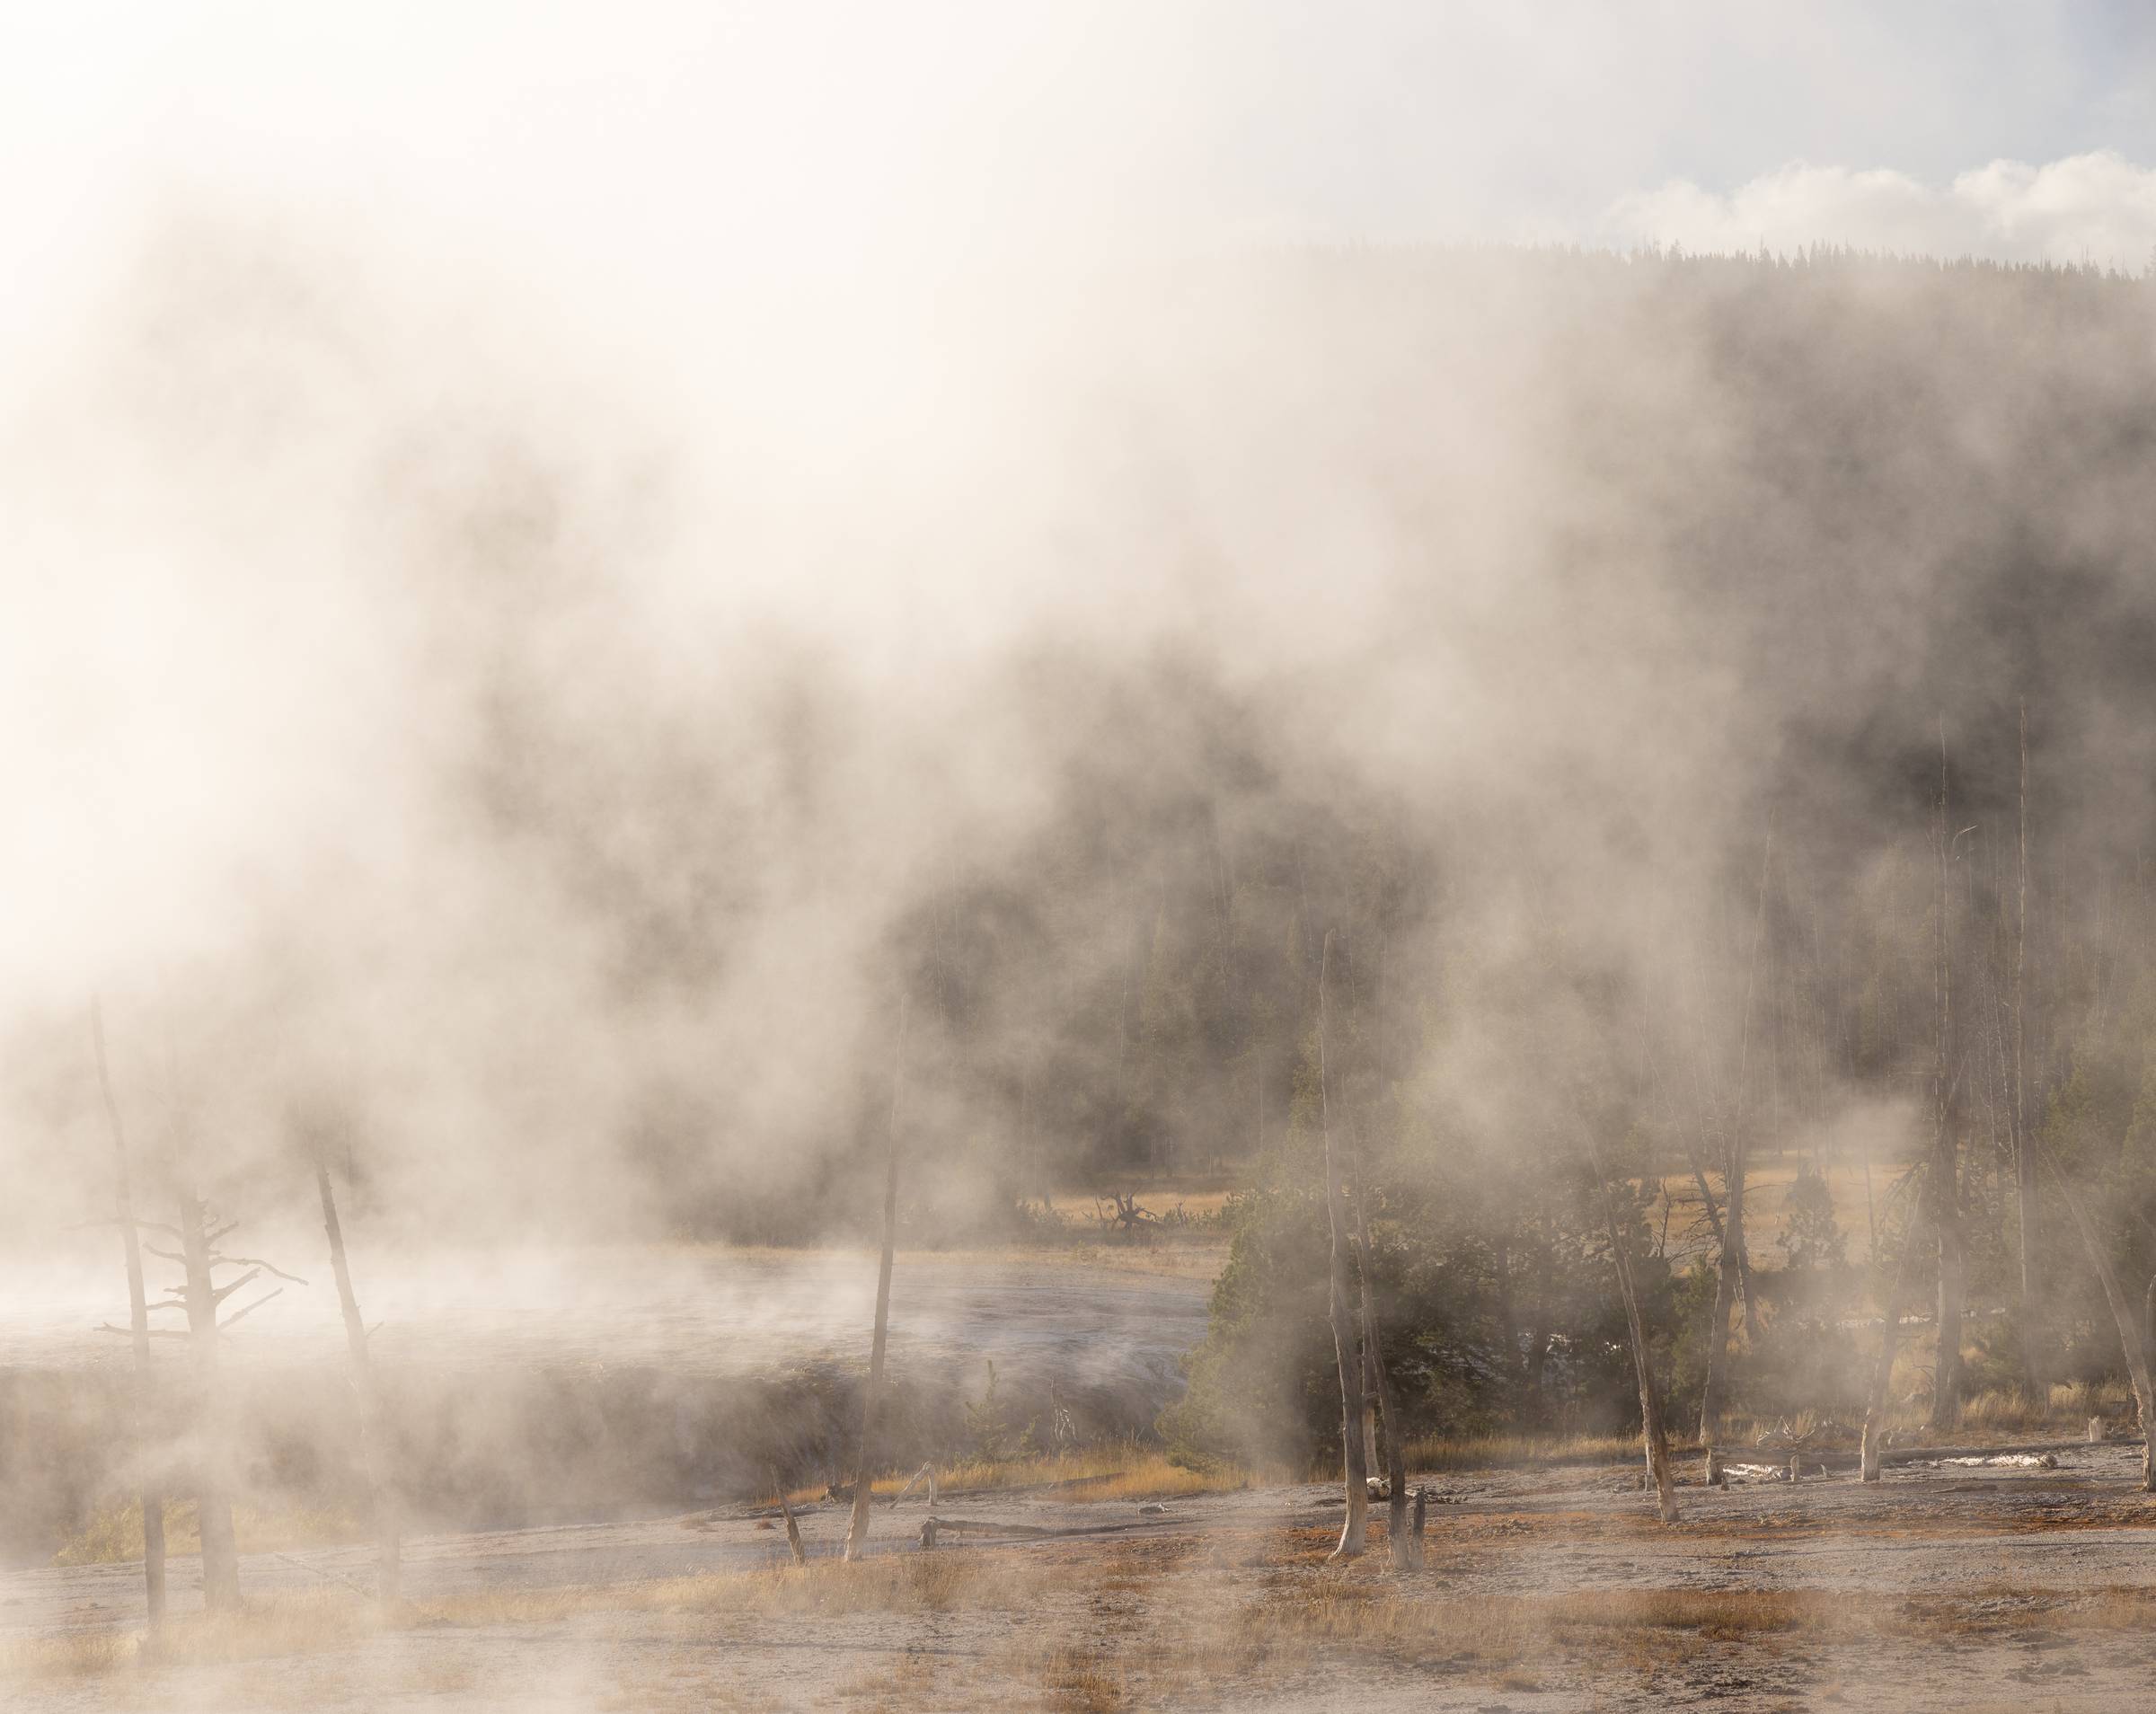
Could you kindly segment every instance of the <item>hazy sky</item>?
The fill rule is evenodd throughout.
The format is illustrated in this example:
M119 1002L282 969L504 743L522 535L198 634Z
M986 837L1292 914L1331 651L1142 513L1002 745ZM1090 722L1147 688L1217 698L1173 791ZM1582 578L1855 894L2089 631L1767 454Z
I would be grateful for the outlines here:
M1306 0L915 0L915 4L78 4L0 8L0 193L11 212L0 270L23 294L151 198L179 188L387 204L441 219L441 239L484 251L512 232L539 269L604 253L606 269L704 275L745 269L852 275L865 261L942 262L1009 246L1209 245L1269 237L1533 237L1787 245L1821 237L2021 255L2107 249L2139 267L2156 234L2156 12L2122 0L1788 4ZM2107 150L2095 169L1955 181L2001 161L2037 169Z

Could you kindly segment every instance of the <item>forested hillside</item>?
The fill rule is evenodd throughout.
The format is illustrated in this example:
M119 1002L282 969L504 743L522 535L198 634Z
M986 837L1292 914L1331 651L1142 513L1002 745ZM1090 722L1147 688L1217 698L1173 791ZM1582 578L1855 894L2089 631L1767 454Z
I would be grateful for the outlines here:
M950 370L944 420L859 454L854 503L815 517L743 467L722 542L698 536L665 463L517 411L459 367L331 420L310 409L320 377L409 370L408 330L327 284L320 258L211 235L117 311L141 337L102 378L120 446L211 485L234 459L279 507L321 496L322 557L231 561L190 598L333 633L355 591L394 621L355 628L349 671L292 685L280 715L341 709L362 745L277 776L299 832L213 869L156 961L71 967L41 975L8 1034L22 1226L83 1218L99 1125L76 987L107 986L123 1098L186 1099L213 1179L301 1200L306 1179L262 1168L333 1134L369 1215L424 1229L556 1226L784 1241L864 1228L895 1068L906 1085L901 1231L921 1241L1020 1230L1043 1195L1228 1164L1250 1184L1222 1324L1309 1332L1308 1268L1261 1265L1312 1240L1319 973L1327 936L1334 1108L1365 1162L1374 1233L1427 1370L1418 1410L1532 1418L1558 1334L1586 1352L1611 1312L1586 1144L1649 1206L1670 1175L1700 1192L1677 1262L1710 1251L1746 1154L1872 1162L1884 1254L1908 1217L1907 1166L1946 1181L1951 1289L2001 1373L2023 1373L2031 1329L2065 1365L2111 1361L2052 1169L2082 1188L2136 1294L2149 1277L2152 800L2156 749L2156 298L2147 282L2089 271L1856 258L1723 259L1535 252L1309 252L1127 270L1038 305L981 305L991 360ZM720 572L761 552L853 590L846 612L736 599ZM1701 1268L1663 1280L1657 1326L1681 1392L1705 1380L1679 1336L1711 1312ZM373 726L412 740L378 765Z

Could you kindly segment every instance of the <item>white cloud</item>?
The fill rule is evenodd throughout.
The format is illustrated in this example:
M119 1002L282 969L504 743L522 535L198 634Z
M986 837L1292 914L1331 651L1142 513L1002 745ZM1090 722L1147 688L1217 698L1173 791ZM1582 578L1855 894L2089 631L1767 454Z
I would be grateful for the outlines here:
M1697 252L1789 251L1817 243L1873 250L2027 261L2088 262L2139 273L2156 252L2156 168L2138 165L2112 151L2099 149L2037 166L2004 159L1960 174L1941 189L1897 172L1793 163L1722 194L1682 179L1620 198L1604 213L1599 237L1619 244L1675 243Z

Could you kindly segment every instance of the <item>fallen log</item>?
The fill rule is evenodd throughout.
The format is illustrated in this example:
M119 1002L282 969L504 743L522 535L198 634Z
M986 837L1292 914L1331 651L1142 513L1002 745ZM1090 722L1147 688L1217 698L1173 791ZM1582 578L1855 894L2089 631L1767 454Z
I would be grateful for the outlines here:
M1879 1459L1882 1464L1902 1465L1963 1460L2002 1459L2087 1449L2089 1443L2079 1439L2065 1439L2035 1443L1991 1446L1914 1446L1883 1449ZM1807 1466L1816 1464L1831 1470L1858 1468L1861 1458L1856 1449L1806 1449L1801 1453ZM1758 1461L1757 1449L1733 1447L1714 1449L1712 1454L1724 1471ZM2130 1447L2139 1444L2138 1437L2106 1443L2113 1446Z

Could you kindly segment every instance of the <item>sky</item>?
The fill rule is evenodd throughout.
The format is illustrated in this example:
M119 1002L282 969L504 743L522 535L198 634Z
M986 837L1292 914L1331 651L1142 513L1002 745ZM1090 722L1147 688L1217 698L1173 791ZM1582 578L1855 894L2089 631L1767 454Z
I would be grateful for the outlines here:
M2156 22L2125 0L1769 4L1360 0L918 1L917 4L411 3L349 6L85 3L0 8L0 199L12 211L0 259L18 325L41 314L37 291L80 289L81 266L159 198L206 187L432 221L434 239L570 278L589 269L706 282L747 271L832 282L911 266L930 276L986 253L1214 247L1281 241L1538 240L1720 248L1829 242L2142 265L2156 238Z

